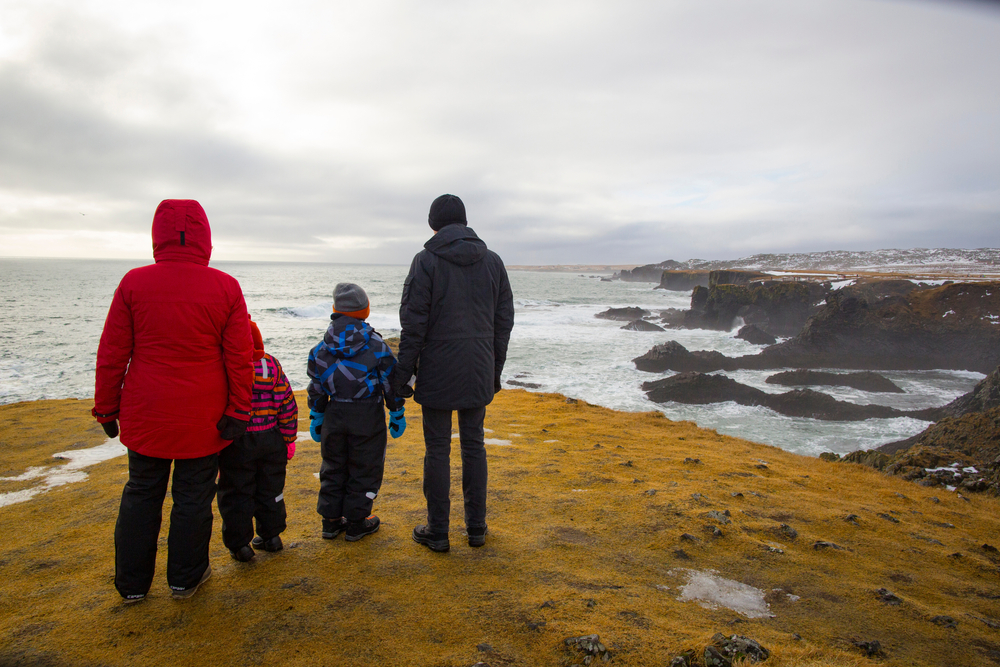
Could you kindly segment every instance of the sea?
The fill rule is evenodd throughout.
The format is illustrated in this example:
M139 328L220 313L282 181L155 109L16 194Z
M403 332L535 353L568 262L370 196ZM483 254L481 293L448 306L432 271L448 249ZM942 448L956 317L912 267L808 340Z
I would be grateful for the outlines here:
M637 306L651 310L689 307L690 293L656 290L653 284L601 280L610 274L511 270L509 275L515 301L515 322L503 378L505 388L516 388L507 381L538 385L528 391L552 392L621 411L660 411L673 420L691 420L700 426L813 457L823 452L845 453L907 438L925 429L928 422L907 418L838 422L781 416L765 408L724 403L704 406L651 403L640 388L643 382L671 375L639 372L631 360L658 344L674 339L690 350L717 350L727 355L751 354L761 349L735 337L736 331L684 330L641 332L621 330L622 323L594 317L611 307ZM0 404L46 399L93 397L96 353L105 317L117 284L128 270L152 261L0 258ZM309 351L321 339L331 315L333 287L339 282L353 282L365 288L371 302L370 324L386 338L400 334L398 311L407 266L248 262L211 262L213 266L239 279L251 314L263 334L266 349L279 359L295 390L307 385L306 362ZM905 393L877 394L847 388L817 387L840 400L912 409L940 406L969 391L985 376L972 371L883 371ZM764 380L779 370L729 372L736 381L770 392L788 391Z

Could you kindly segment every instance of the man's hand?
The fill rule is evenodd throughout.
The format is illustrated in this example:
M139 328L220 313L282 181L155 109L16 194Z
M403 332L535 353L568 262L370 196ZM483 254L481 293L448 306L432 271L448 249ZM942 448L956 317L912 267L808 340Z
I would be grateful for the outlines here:
M217 428L220 432L221 439L232 441L242 436L245 432L249 424L249 420L245 421L237 419L228 415L223 415L222 419L217 424Z

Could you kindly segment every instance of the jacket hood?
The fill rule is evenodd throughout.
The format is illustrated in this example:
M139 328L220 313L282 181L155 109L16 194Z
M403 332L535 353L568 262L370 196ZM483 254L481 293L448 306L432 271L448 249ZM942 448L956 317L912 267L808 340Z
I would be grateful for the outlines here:
M156 262L164 260L185 261L208 265L211 255L211 232L207 216L201 205L195 200L168 200L161 201L155 212L152 227L153 256Z
M367 322L335 312L331 317L331 321L324 338L325 343L333 352L346 358L353 357L367 346L374 330Z
M487 255L487 245L475 233L471 228L458 224L451 224L444 227L424 244L425 249L451 263L462 266L470 265L482 260Z

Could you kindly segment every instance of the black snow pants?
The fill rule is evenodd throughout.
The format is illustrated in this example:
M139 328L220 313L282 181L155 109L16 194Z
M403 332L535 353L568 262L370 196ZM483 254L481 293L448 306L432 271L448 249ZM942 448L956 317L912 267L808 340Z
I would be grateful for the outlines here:
M348 521L359 521L369 516L383 480L387 435L384 410L382 401L339 402L331 400L326 409L322 428L320 484L317 512L325 518L335 520L343 517Z
M115 587L124 598L148 593L154 576L158 537L162 519L162 509L173 463L172 497L173 503L168 534L167 581L172 589L187 589L197 584L209 565L209 547L213 522L212 501L215 495L218 464L218 454L192 459L163 459L142 455L130 450L128 454L129 478L123 490L115 531Z
M223 521L222 533L224 545L233 552L250 543L254 535L254 520L256 520L256 534L266 541L282 533L286 527L286 510L283 493L285 483L287 462L287 447L277 427L266 431L246 433L219 453L219 475L218 508Z

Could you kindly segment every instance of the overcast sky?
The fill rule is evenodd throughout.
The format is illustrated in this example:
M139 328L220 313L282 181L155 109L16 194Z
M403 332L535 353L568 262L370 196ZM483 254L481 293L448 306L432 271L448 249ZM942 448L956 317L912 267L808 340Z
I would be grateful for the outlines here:
M430 201L446 191L464 198L471 227L510 264L598 263L643 264L671 258L735 258L756 253L922 247L1000 247L1000 7L993 3L920 0L626 0L358 2L289 1L0 0L0 256L150 257L150 221L160 199L189 197L202 202L212 222L215 259L407 263L431 233L425 222Z

